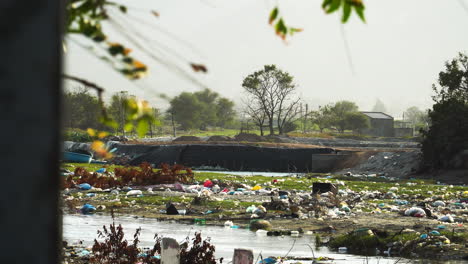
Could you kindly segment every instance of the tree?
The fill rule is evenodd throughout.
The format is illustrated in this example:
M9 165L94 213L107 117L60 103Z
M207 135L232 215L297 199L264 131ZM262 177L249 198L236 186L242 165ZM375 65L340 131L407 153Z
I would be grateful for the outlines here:
M219 96L219 94L208 89L193 93L184 92L170 100L170 106L168 113L174 116L174 120L183 126L181 127L186 130L195 129L205 130L209 126L214 126L218 125L224 128L227 125L234 120L235 113L234 108L234 104L231 100Z
M468 148L468 55L460 53L458 57L445 64L445 70L439 73L438 85L432 85L436 94L433 98L435 103L429 113L430 125L428 130L423 133L423 141L422 145L423 161L426 168L435 169L445 169L457 167L453 160L454 156Z
M353 130L354 133L361 133L362 129L368 128L370 127L370 123L368 118L363 114L359 112L347 112L344 119L346 125L346 129Z
M97 97L93 96L89 93L88 89L81 87L73 91L64 93L64 113L65 111L64 120L65 126L72 128L77 128L85 130L90 127L99 128L104 128L101 122L100 124L99 118L101 115L102 110L101 105Z
M385 104L379 99L377 99L375 104L373 108L372 107L372 111L377 112L379 112L386 113L387 111Z
M126 101L128 100L129 96L127 92L125 91L120 91L122 92L117 92L112 95L108 109L108 112L111 117L117 122L118 126L116 130L123 134L124 135L125 135L125 131L124 129L126 117L125 118L126 112Z
M333 122L333 116L331 112L331 105L327 105L323 106L319 106L319 110L311 112L311 118L313 123L318 126L321 134L325 128L330 128Z
M170 102L170 107L168 112L173 115L175 121L181 125L183 130L188 130L200 127L202 122L202 118L200 109L203 107L198 98L191 93L183 92L178 96L173 98Z
M299 111L299 99L293 96L296 88L293 82L293 78L290 74L279 69L274 65L265 65L263 69L255 72L247 76L243 81L242 85L243 87L250 97L248 101L258 106L266 117L270 133L270 134L274 134L274 125L276 121L280 135L281 133L282 135L284 126L287 122L291 122L297 115Z
M254 104L250 103L246 103L246 106L244 112L251 118L255 125L259 128L261 136L264 136L264 129L267 117L261 106Z
M346 115L347 113L358 112L358 106L353 102L343 100L343 101L336 102L333 106L330 107L329 111L331 112L332 118L332 125L336 126L336 127L340 133L343 133L347 127Z
M217 102L216 103L216 118L217 120L216 125L222 128L225 128L233 123L236 113L234 109L234 102L226 98L219 98Z

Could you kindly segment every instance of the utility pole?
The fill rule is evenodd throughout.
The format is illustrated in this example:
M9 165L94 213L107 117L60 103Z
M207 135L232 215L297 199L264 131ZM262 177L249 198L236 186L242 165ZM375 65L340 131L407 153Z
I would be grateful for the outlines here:
M174 115L172 111L171 112L171 119L173 130L173 136L175 139L176 135L176 129L174 119Z
M125 117L126 113L125 108L125 104L127 97L127 91L120 91L120 113L121 131L123 136L125 136L125 122L126 118Z

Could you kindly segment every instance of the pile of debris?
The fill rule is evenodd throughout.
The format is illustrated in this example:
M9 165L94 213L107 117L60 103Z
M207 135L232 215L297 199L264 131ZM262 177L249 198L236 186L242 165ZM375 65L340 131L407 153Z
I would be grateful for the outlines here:
M419 170L421 159L421 151L411 151L409 152L380 152L371 156L365 161L354 167L343 170L336 173L352 175L356 177L377 176L385 176L388 178L403 178L415 173Z

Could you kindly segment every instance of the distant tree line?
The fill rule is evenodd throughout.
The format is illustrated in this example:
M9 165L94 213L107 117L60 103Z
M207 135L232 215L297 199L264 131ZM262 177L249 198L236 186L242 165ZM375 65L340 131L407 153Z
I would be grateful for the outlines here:
M179 95L173 98L170 102L170 106L167 112L169 116L168 119L172 118L180 125L183 130L189 130L196 129L205 130L209 127L229 128L234 122L236 115L234 108L234 102L226 98L222 97L217 93L208 89L204 89L204 90L192 93L187 92L183 92Z
M125 134L129 132L133 132L133 126L129 129L128 116L132 112L128 104L136 96L129 95L125 92L118 92L112 95L110 102L107 104L101 105L101 104L96 96L91 94L87 88L83 87L79 87L65 92L64 95L63 108L65 112L63 121L65 128L69 128L85 130L89 128L116 133ZM153 120L148 120L148 132L152 135L155 129L160 126L161 119L161 115L159 110L155 108L151 108ZM105 125L102 120L104 112L116 122L116 127L113 129Z

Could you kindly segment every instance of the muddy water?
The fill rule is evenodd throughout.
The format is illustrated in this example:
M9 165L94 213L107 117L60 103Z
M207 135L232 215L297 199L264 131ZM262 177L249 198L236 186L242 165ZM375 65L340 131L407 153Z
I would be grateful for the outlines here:
M264 257L269 256L285 256L294 242L294 246L288 256L305 256L309 257L313 254L307 244L313 247L315 252L315 256L325 256L334 258L336 264L347 263L375 263L384 264L397 262L397 258L369 257L367 260L364 256L360 256L345 254L340 254L330 251L326 248L315 249L313 236L304 236L296 238L288 236L282 237L277 237L259 236L255 233L245 229L236 229L220 227L187 225L167 222L163 222L152 219L125 217L118 217L115 222L123 225L127 240L131 240L135 229L141 227L142 229L140 238L142 247L152 247L154 243L153 237L155 233L182 241L189 233L192 237L195 231L200 231L203 238L207 237L211 237L211 242L216 246L216 258L224 257L227 261L231 259L234 248L246 248L254 250L255 259L260 252ZM73 215L66 215L63 219L63 236L66 241L73 244L81 240L85 246L89 246L97 236L96 231L101 230L103 225L108 225L111 221L110 216L91 215L93 216ZM408 263L400 260L398 263ZM303 263L309 263L311 262L300 261Z

